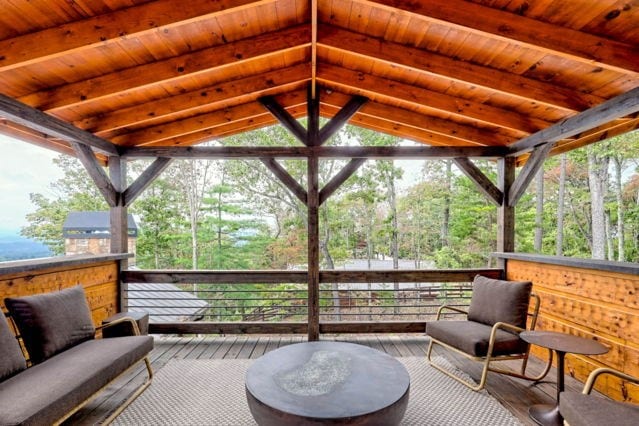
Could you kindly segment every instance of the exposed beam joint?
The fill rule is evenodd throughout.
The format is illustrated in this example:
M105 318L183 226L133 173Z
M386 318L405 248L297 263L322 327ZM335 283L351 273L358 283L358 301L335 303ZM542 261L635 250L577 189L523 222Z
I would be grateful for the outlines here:
M259 102L274 116L278 119L283 126L287 129L300 141L307 146L309 145L306 129L293 117L271 96L266 96L258 99Z
M511 186L509 191L508 202L509 206L514 207L523 194L524 194L530 183L534 178L538 171L543 165L544 162L554 145L554 143L548 143L536 147L531 154L530 157Z
M337 174L322 188L319 194L319 204L321 205L350 177L358 170L361 165L365 163L366 159L364 158L354 158Z
M504 198L503 193L478 167L467 158L461 157L452 159L454 162L463 173L475 184L479 191L483 193L488 199L491 202L497 206L501 206Z
M169 158L165 158L161 157L156 159L124 192L122 196L124 201L124 206L128 208L142 192L166 169L173 160Z
M199 147L133 147L124 149L122 155L127 158L165 157L170 158L204 158L209 159L240 158L306 158L314 154L321 158L372 158L377 159L400 158L410 159L472 157L496 158L503 157L506 152L506 147L440 147L418 146L340 146L298 147Z
M81 162L110 207L116 207L118 204L118 194L110 179L97 160L92 149L85 145L75 142L71 142L71 144Z
M0 115L8 120L19 124L30 129L43 133L47 135L60 138L67 141L89 146L103 153L113 156L118 156L119 153L115 145L90 133L76 127L69 123L52 116L5 95L0 94Z
M328 141L333 135L339 131L343 126L368 100L368 98L361 96L353 96L347 103L330 121L323 126L319 133L319 145L322 145Z
M260 160L286 187L288 189L305 205L307 205L307 191L298 183L296 179L289 174L287 170L282 167L274 158L260 158Z
M518 141L509 147L509 156L517 156L523 154L538 145L550 142L556 142L609 122L613 120L639 111L639 86L625 93L596 106L564 120Z

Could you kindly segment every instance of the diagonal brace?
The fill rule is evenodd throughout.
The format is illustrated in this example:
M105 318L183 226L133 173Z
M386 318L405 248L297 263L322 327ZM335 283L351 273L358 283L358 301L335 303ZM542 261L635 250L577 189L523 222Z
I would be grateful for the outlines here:
M323 145L331 137L340 130L345 123L366 103L368 102L368 98L361 96L355 96L346 103L331 120L322 127L319 134L319 145Z
M476 186L492 203L498 206L501 206L503 202L504 196L503 192L496 186L492 182L478 167L467 158L462 157L452 159L458 167Z
M271 96L265 96L258 99L259 102L274 116L281 122L283 126L289 130L293 135L305 145L309 145L307 136L307 132L302 125Z
M508 205L512 207L516 205L518 201L524 193L540 168L542 167L545 160L548 156L555 143L549 142L535 147L527 161L511 187L508 194Z
M70 141L70 144L73 148L81 162L110 207L114 207L118 205L118 194L110 179L97 160L93 151L90 147L74 141Z
M122 197L124 206L129 207L138 196L169 166L173 159L170 158L160 157L155 160L123 193Z
M325 201L351 176L358 170L361 165L365 163L366 159L364 158L352 158L348 164L325 185L321 190L319 196L319 204L321 205Z
M307 205L307 192L275 159L271 158L260 158L260 160L282 183L305 205Z

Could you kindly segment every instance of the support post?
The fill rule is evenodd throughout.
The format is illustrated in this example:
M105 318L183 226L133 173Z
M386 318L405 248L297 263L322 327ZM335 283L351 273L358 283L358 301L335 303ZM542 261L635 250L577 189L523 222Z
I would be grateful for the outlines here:
M514 252L515 220L515 207L509 204L508 195L515 179L515 174L516 166L514 157L506 157L498 160L498 174L499 188L504 195L501 204L498 209L497 238L497 245L496 250L499 252ZM505 270L505 260L500 257L498 266Z
M128 227L127 208L124 204L125 201L123 195L126 185L126 160L119 157L109 157L108 165L110 178L116 193L116 205L110 208L110 226L111 244L110 249L111 253L128 253ZM125 296L127 291L125 283L122 283L118 275L119 291L119 312L127 312L128 308ZM120 270L128 269L128 259L123 259L120 263Z
M308 180L307 197L308 227L308 337L308 341L315 341L319 340L319 290L320 276L319 251L319 158L314 155L309 157L307 165Z

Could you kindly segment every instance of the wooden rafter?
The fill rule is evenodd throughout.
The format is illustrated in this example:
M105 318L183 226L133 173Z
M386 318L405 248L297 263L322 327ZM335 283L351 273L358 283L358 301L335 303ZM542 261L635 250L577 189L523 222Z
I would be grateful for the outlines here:
M100 152L111 155L120 155L117 149L113 144L94 135L78 128L69 123L35 109L16 100L7 96L0 94L0 116L33 130L68 141L70 141L92 147Z
M489 90L556 107L574 111L580 111L602 102L602 98L508 72L497 69L479 65L420 49L372 37L323 24L320 28L320 45L350 55L356 55L417 71L443 77L466 84L483 87Z
M177 81L197 73L211 71L211 64L216 64L215 69L247 62L253 58L277 54L287 50L303 48L309 44L310 35L307 26L296 26L290 28L265 34L155 62L125 69L120 71L38 92L20 97L21 101L43 110L52 111L73 106L85 102L95 101L149 85Z
M504 196L503 192L496 186L492 182L478 167L467 158L460 157L452 159L454 162L463 173L476 185L477 189L485 195L487 199L497 206L501 206L503 202Z
M319 204L321 205L350 177L366 162L366 158L354 158L335 175L321 190L319 194Z
M258 75L222 82L218 84L140 104L130 107L95 116L88 117L75 124L80 127L98 134L127 126L134 126L163 119L167 119L174 115L197 111L203 107L210 108L223 108L237 104L239 99L241 104L246 102L247 93L251 93L251 98L256 99L261 96L274 94L288 91L291 85L302 84L307 78L309 68L307 64L300 64L289 68L275 70Z
M417 146L323 146L313 147L301 146L297 147L275 146L271 147L213 146L209 147L195 146L184 147L172 146L170 147L138 147L122 148L122 156L126 158L146 158L153 157L218 159L229 158L307 158L313 155L323 158L361 158L378 159L399 158L410 159L476 157L496 158L504 156L506 147L439 147Z
M426 19L456 25L488 37L496 37L534 49L541 49L555 55L589 64L595 63L600 66L625 72L629 70L639 73L639 53L634 46L572 29L558 26L504 11L461 0L432 0L421 2L406 0L356 0L369 4L374 3L382 7L397 9L416 14Z
M118 194L110 179L98 162L92 149L88 146L75 142L71 142L71 144L81 162L110 207L114 207L118 205Z
M160 157L155 160L143 173L139 175L137 179L124 191L122 196L123 200L123 205L126 207L130 206L133 202L171 163L173 159Z
M447 113L477 120L526 133L532 133L549 126L551 123L532 117L527 117L519 113L468 100L461 101L456 97L373 75L332 65L324 65L318 71L318 80L329 87L336 87L347 93L359 94L373 99L378 98L384 98L396 102L401 102L408 106L427 107ZM357 82L356 85L349 82Z
M283 184L289 190L305 205L307 205L307 191L299 184L295 178L290 175L286 169L273 158L260 158L260 160Z
M117 42L123 37L139 37L147 34L213 18L222 14L236 12L239 8L267 2L251 0L218 1L200 0L189 0L189 7L175 7L175 0L161 0L127 8L73 22L6 40L0 42L0 51L2 55L0 62L0 72L58 57L73 52Z
M510 155L515 156L520 155L532 149L538 145L550 142L553 143L557 141L580 133L609 122L613 120L639 111L639 87L636 88L592 108L560 122L527 137L513 144L509 148Z

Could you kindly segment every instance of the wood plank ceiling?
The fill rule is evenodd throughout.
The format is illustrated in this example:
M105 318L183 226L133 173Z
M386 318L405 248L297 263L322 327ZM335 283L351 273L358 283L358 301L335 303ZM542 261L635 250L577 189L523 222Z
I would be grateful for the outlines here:
M190 0L186 3L173 0L0 0L0 93L56 117L121 147L152 147L196 144L277 123L276 119L257 99L270 95L295 118L307 116L307 90L320 99L320 116L330 118L356 94L370 99L351 119L351 123L433 146L506 146L639 86L639 0L435 0L421 1L399 0ZM559 141L556 151L572 148L639 127L637 113ZM70 151L67 142L0 117L0 131L57 149Z

